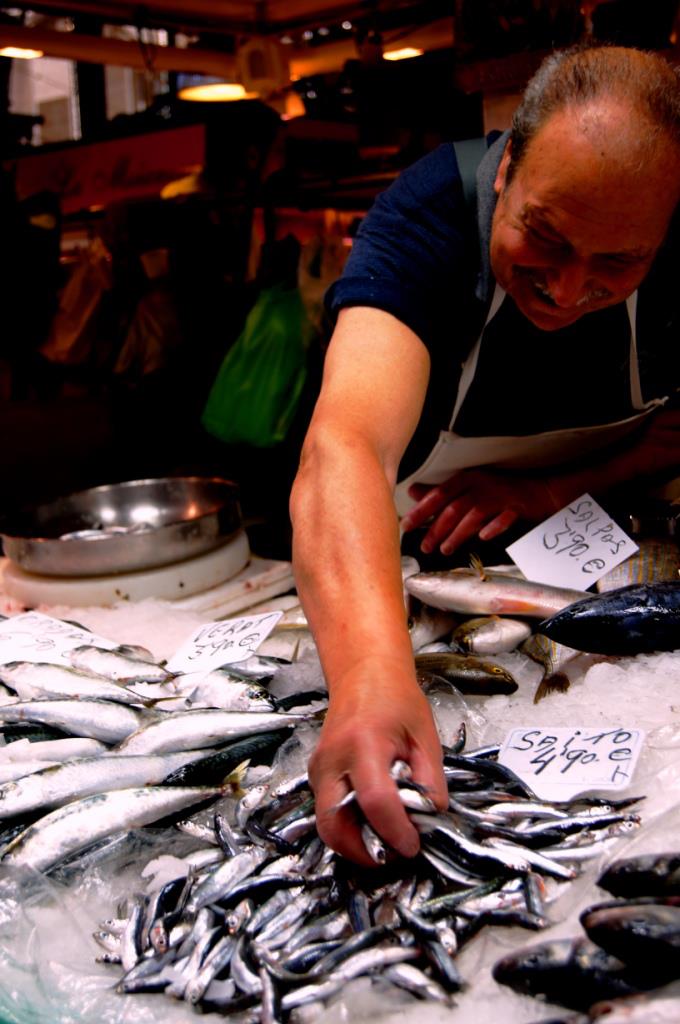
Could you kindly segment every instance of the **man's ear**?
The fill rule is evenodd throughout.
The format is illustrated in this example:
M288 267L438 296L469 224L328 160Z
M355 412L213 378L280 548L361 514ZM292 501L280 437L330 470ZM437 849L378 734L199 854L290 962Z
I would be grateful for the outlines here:
M501 194L505 188L506 184L507 174L511 158L511 140L508 138L502 158L499 165L494 183L494 189L497 195Z

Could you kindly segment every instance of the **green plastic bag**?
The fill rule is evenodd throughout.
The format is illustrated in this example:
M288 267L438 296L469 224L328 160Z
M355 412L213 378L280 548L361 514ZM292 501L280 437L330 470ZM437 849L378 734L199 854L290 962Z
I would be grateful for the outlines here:
M202 416L202 424L207 431L226 443L270 447L284 440L296 410L306 378L306 353L312 330L297 287L289 290L277 285L263 291L247 317L244 329L225 358L210 392Z

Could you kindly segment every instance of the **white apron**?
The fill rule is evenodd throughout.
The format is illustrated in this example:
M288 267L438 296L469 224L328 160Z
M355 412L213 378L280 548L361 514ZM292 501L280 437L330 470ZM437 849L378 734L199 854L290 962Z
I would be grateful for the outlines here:
M482 332L463 366L455 405L448 430L442 430L429 456L419 468L398 484L395 490L395 502L399 516L405 515L415 502L407 493L413 483L434 485L442 483L460 469L484 466L518 469L537 469L568 461L594 449L605 447L630 433L655 409L667 401L666 397L643 402L637 356L636 323L637 291L625 300L631 329L629 360L631 406L637 411L623 420L592 426L553 430L533 435L476 437L465 437L455 433L454 426L476 372L484 331L498 311L505 297L505 292L497 285Z

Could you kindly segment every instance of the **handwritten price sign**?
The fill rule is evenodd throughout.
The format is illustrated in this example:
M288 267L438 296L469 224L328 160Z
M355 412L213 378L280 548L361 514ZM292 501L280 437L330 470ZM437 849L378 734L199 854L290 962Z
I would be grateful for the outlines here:
M618 790L626 788L631 781L644 738L643 732L638 729L620 727L609 729L583 727L567 727L545 728L518 728L511 731L506 738L499 754L499 760L522 778L540 798L550 800L568 800L577 794L597 790Z
M68 662L67 653L80 645L92 645L109 650L113 649L117 646L116 642L101 637L82 627L35 612L28 612L10 618L0 623L0 664L7 664L13 661L26 661L42 663L63 664Z
M507 552L528 579L543 583L575 589L586 590L614 567L627 559L639 548L611 518L591 496L585 494L507 547Z
M209 623L198 628L166 664L169 671L181 673L207 672L225 665L245 660L253 654L279 621L283 613L278 611L259 615L245 616L233 619Z

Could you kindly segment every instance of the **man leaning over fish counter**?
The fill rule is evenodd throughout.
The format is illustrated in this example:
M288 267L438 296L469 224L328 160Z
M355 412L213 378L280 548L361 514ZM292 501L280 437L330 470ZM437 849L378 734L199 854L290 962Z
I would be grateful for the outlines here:
M667 62L657 56L626 48L571 49L548 57L529 84L510 130L489 147L477 171L477 224L464 195L453 146L444 145L404 172L365 218L343 276L327 296L337 322L326 360L322 386L291 497L297 585L318 646L330 693L329 713L310 765L319 832L328 844L359 863L371 863L350 810L333 808L352 788L370 825L399 853L412 857L420 845L388 772L395 759L404 759L441 809L447 802L439 741L429 707L416 681L403 604L397 507L404 531L429 524L420 548L449 554L470 538L494 539L518 521L539 522L585 491L601 496L629 481L668 475L680 465L680 416L665 404L678 388L678 228L674 213L680 193L680 79Z

